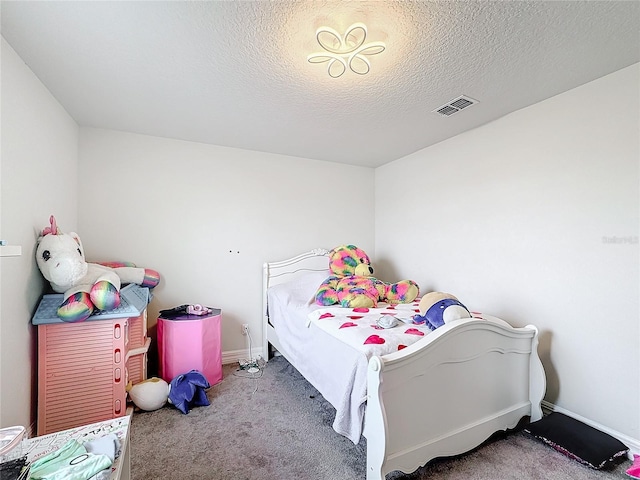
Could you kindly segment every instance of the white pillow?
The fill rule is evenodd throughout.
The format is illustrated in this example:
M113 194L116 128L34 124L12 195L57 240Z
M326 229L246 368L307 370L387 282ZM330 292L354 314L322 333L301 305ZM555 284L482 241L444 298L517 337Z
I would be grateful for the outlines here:
M313 302L316 293L322 282L330 276L330 272L328 269L325 271L315 271L302 273L296 278L269 288L269 294L289 304L293 303L298 304L309 304Z

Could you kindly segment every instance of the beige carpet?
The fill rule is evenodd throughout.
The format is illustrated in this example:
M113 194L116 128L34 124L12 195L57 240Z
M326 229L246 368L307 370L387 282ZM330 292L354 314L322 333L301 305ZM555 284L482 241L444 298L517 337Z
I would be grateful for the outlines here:
M260 379L255 380L237 376L237 365L224 366L225 379L207 391L211 406L194 408L186 415L169 405L153 412L136 412L133 416L131 434L132 476L134 480L307 480L365 480L366 442L364 437L358 446L333 431L334 410L304 378L280 356L268 363ZM504 480L538 479L543 480L610 480L628 478L624 472L632 462L626 461L610 472L595 471L564 456L520 431L497 436L472 452L453 458L433 461L409 475L394 471L386 480L453 479Z

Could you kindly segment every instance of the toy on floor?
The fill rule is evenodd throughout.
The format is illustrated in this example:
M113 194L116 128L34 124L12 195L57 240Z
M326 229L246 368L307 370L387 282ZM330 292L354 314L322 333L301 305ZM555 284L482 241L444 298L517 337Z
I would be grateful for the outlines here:
M169 392L169 384L162 379L156 377L152 377L134 385L128 384L127 391L132 402L140 409L146 411L151 411L156 410L162 407L167 403Z
M343 307L354 308L365 308L376 307L379 301L391 304L410 303L419 295L419 288L417 283L411 280L403 280L396 283L386 283L374 277L370 259L364 251L354 245L343 245L332 249L329 253L329 267L331 274L320 286L315 294L316 304L327 306L338 304Z
M191 370L190 372L179 375L170 381L169 390L168 401L186 415L191 407L200 406L208 406L210 403L206 395L205 389L210 387L209 383L202 373L197 370Z
M74 231L64 235L57 226L53 214L50 218L50 226L43 230L37 242L36 255L37 264L45 279L49 281L53 290L64 295L63 303L57 310L58 317L64 321L75 322L86 320L95 310L112 310L120 305L120 287L124 284L132 283L151 288L159 284L160 276L155 270L134 267L129 264L112 263L116 268L95 263L86 262L83 246L79 236Z
M420 314L414 316L413 321L418 324L424 323L429 328L433 330L453 320L472 317L467 308L454 296L450 294L441 292L431 292L424 295L419 303L419 308Z
M630 477L636 479L640 479L640 455L634 454L633 456L634 458L632 466L628 469L626 470L626 474Z

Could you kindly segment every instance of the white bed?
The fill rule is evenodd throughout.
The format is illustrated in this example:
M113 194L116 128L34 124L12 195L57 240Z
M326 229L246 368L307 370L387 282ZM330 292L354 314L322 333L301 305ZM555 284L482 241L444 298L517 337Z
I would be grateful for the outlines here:
M534 421L542 418L541 403L546 387L544 371L537 353L538 333L536 327L513 328L504 321L487 315L448 323L399 351L383 355L366 355L332 336L308 319L310 312L322 308L312 303L313 292L329 274L327 250L317 249L283 261L265 263L263 270L263 350L267 359L270 345L286 358L337 410L333 428L357 444L361 433L367 438L367 480L383 480L387 473L397 470L409 473L436 457L456 455L475 448L496 432L516 427L524 416Z

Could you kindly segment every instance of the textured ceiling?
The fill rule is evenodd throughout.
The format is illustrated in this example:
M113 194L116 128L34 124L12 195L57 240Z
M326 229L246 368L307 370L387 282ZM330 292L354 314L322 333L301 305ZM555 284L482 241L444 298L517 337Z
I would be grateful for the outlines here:
M98 127L293 156L376 167L627 66L640 61L640 2L634 1L241 1L188 2L184 1L49 1L1 1L1 34L80 125ZM372 71L363 77L348 71L340 78L330 78L325 65L307 63L306 56L320 50L314 31L325 24L341 32L354 22L364 22L370 31L367 41L385 41L386 51L370 58ZM481 102L447 118L431 111L462 94Z

